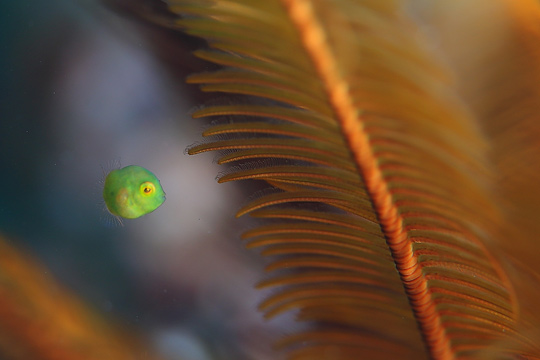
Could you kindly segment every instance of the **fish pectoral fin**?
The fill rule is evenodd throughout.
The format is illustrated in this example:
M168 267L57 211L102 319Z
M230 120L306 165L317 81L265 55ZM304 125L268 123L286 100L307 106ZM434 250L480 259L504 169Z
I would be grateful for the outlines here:
M116 197L116 203L119 205L117 206L124 207L128 205L128 203L129 195L127 190L123 188L118 193Z

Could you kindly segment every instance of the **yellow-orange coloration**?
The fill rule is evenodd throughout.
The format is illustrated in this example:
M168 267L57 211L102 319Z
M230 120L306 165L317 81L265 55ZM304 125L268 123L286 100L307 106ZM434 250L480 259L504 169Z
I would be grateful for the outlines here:
M502 236L497 227L502 226L500 209L493 200L493 170L490 166L490 146L471 109L462 100L460 89L453 82L453 68L439 59L413 16L394 0L338 0L331 2L315 0L251 2L247 0L208 1L171 0L172 9L186 15L176 23L189 33L207 39L210 49L197 51L195 55L228 68L190 77L189 82L200 84L203 91L250 95L254 101L231 98L229 105L207 107L194 113L193 117L218 117L217 124L204 132L204 136L218 137L190 147L189 154L227 149L217 163L239 162L219 176L219 182L249 179L262 180L276 188L271 192L263 192L238 212L269 220L266 224L243 234L249 248L262 248L262 254L274 258L267 270L275 273L266 285L281 288L264 304L267 317L288 309L298 309L297 319L312 327L286 341L292 359L315 358L331 347L331 358L410 359L495 358L488 353L510 358L514 354L533 359L538 350L529 333L518 330L519 308L511 284L494 252L493 239Z
M370 194L382 228L396 263L397 268L403 281L412 306L432 355L433 359L446 360L452 360L454 356L450 348L448 339L441 324L440 316L437 312L426 281L412 249L412 244L403 228L403 221L392 201L391 194L372 153L370 144L367 136L363 129L360 110L355 107L349 95L347 83L340 74L333 55L325 40L324 32L319 25L309 1L301 0L283 0L292 20L296 25L304 43L306 49L325 84L328 95L356 161Z
M137 358L144 353L147 359L157 359L141 341L126 331L107 321L62 287L49 275L49 271L33 259L11 246L9 242L0 237L0 358L12 360L125 360Z

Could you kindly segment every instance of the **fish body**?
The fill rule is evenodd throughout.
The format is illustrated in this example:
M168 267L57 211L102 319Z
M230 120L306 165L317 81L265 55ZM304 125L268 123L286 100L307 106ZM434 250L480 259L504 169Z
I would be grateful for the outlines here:
M158 178L150 171L142 167L134 165L130 165L123 168L110 171L107 175L105 179L103 191L103 197L107 208L111 214L124 218L131 219L137 218L156 210L165 200L165 194Z

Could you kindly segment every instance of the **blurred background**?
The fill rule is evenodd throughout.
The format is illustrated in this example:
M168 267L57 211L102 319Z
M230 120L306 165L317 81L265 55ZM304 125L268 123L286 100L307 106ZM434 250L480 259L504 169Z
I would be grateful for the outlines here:
M294 329L290 314L267 322L255 308L268 293L253 288L263 277L264 259L243 247L239 234L255 225L247 218L234 219L235 211L245 204L257 186L247 183L216 184L215 177L222 169L212 162L214 154L184 155L185 148L199 139L205 122L191 119L191 110L208 100L193 86L184 85L187 74L208 70L212 65L196 60L190 53L204 44L169 28L174 17L160 0L27 0L0 4L0 289L0 359L115 359L211 360L216 359L281 359L283 354L272 350L271 344ZM522 189L534 189L540 178L538 114L540 110L538 28L536 0L516 2L506 0L450 1L408 0L403 6L428 41L427 50L450 69L449 82L472 113L491 145L489 154L498 174L497 185L505 213L523 241L501 244L502 249L537 269L540 192ZM117 227L106 226L100 183L104 172L117 164L143 166L158 176L168 198L155 212ZM107 354L84 356L97 347L118 349Z
M139 336L164 359L276 359L269 345L281 335L278 324L264 321L255 308L265 294L252 286L262 278L263 263L245 249L238 235L249 226L249 219L234 219L234 212L246 201L235 183L217 185L214 179L220 169L212 162L213 154L192 157L184 154L185 148L199 138L203 123L190 117L190 111L201 99L197 88L184 86L185 75L194 71L204 70L207 65L197 62L188 52L199 45L195 40L138 18L137 11L164 20L167 16L158 2L126 6L120 2L104 4L94 1L49 0L30 0L22 2L3 2L1 6L1 57L0 170L3 190L0 199L0 234L12 245L33 257L63 286L96 314ZM123 166L134 164L146 167L158 176L167 195L167 201L154 212L136 220L126 221L123 227L106 226L100 186L104 170L119 162Z

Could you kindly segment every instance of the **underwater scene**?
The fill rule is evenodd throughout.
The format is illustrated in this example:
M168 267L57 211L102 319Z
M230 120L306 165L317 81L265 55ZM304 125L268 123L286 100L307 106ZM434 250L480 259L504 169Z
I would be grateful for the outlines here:
M10 306L0 300L2 311L21 313L15 318L0 316L0 359L226 359L271 358L272 325L268 326L256 309L263 296L253 288L263 268L244 248L239 234L250 224L234 225L234 212L244 201L237 183L218 185L214 178L220 170L210 154L193 157L184 154L186 147L199 140L204 123L190 118L198 97L183 83L194 59L187 50L175 50L174 37L152 24L142 23L95 2L33 1L2 4L3 55L2 60L1 170L6 190L0 201L2 299L8 290ZM129 165L143 166L158 176L168 199L156 210L146 216L118 224L106 209L102 191L106 172ZM5 262L14 262L12 270Z
M0 360L349 360L353 359L510 360L540 359L540 241L540 190L540 3L536 0L480 0L472 2L409 0L26 0L0 4L0 177Z

